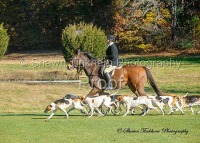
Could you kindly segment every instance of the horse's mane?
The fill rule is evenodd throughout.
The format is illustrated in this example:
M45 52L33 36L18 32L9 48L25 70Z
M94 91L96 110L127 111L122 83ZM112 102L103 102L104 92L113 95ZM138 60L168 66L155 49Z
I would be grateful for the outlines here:
M90 59L90 60L95 61L99 61L99 60L90 54L84 52L82 53Z

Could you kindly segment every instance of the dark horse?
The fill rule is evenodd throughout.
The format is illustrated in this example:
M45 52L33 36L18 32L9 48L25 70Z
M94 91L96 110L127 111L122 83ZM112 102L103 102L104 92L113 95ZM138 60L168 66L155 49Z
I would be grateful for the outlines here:
M129 64L125 65L120 68L116 68L112 77L113 86L117 89L119 89L124 86L127 85L136 96L146 96L146 94L144 90L144 85L147 80L149 84L150 84L157 94L157 96L161 96L161 93L156 84L149 69L148 68L144 66L140 66L132 64ZM83 69L85 73L89 80L89 83L92 88L90 92L86 95L88 96L92 96L98 93L100 94L100 93L104 92L106 83L104 79L104 77L101 71L101 68L103 64L101 63L95 58L86 53L82 52L78 49L74 54L72 58L71 58L68 66L66 67L70 70L74 68L81 69Z

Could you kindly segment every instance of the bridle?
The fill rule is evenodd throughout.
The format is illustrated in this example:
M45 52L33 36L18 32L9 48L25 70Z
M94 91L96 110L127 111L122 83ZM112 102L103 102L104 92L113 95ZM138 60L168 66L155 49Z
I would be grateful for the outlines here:
M78 78L84 68L87 70L87 66L90 67L92 67L92 63L93 64L95 63L94 67L95 66L89 74L88 76L90 77L93 76L99 76L97 72L96 74L95 72L98 68L99 67L99 63L95 61L95 62L89 59L87 60L89 61L85 61L82 57L81 59L80 55L84 53L82 52L77 55L75 55L71 58L71 62L70 62L72 66L72 67L69 68L71 69L76 68L77 70Z

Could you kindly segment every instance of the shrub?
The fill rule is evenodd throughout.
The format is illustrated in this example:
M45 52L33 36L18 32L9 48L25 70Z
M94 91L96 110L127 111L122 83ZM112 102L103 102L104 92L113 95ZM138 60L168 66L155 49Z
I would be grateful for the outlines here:
M138 47L137 48L141 50L143 50L141 51L146 53L147 52L151 52L156 50L157 48L151 44L140 44L136 46Z
M105 56L106 46L106 36L104 32L99 28L98 28L92 24L89 24L83 23L82 22L78 24L70 24L70 25L65 27L62 32L62 37L63 53L66 61L73 55L74 51L78 49L79 48L83 51L89 53L94 54L92 55L98 58L103 58L104 54Z
M194 45L199 45L200 41L200 37L199 39L200 35L200 16L198 16L196 15L192 17L192 25L194 25L193 28L192 32L193 30L193 39Z
M178 48L187 49L188 48L192 48L193 46L193 41L189 39L183 39L177 43Z
M0 59L1 59L7 50L8 45L10 37L9 39L9 37L7 33L7 30L3 28L3 24L0 24Z

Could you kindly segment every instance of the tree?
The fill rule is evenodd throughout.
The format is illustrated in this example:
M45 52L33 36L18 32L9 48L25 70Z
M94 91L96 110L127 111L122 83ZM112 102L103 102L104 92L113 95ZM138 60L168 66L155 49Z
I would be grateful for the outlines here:
M141 49L144 51L147 51L155 48L156 47L160 47L164 44L166 44L168 37L170 34L170 28L171 26L169 22L169 19L171 16L167 7L166 3L163 2L159 0L142 0L138 1L138 0L133 1L127 0L120 1L118 0L116 3L116 7L117 7L116 11L115 18L118 22L115 27L115 29L116 35L120 35L120 40L122 43L120 44L128 50Z
M7 33L7 30L3 28L3 24L0 24L0 60L2 58L6 51L8 46L9 41L9 37Z
M104 54L105 56L106 46L106 36L104 32L104 31L99 28L98 28L92 24L89 24L83 23L82 22L78 24L71 24L65 27L62 32L62 40L63 50L64 56L66 61L68 61L77 49L81 49L83 51L88 53L92 53L95 57L103 59Z
M104 0L96 0L94 1L82 0L34 0L36 1L29 0L0 0L0 23L3 22L5 26L8 30L10 37L10 42L8 51L28 50L35 49L59 49L62 47L61 38L62 34L62 30L66 25L81 22L92 23L98 27L100 27L105 30L106 29L110 29L112 26L112 14L110 10L112 6L110 1Z

